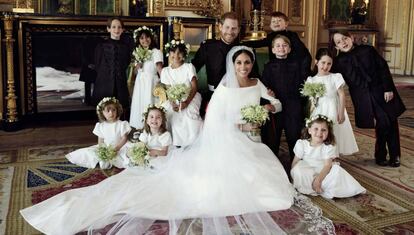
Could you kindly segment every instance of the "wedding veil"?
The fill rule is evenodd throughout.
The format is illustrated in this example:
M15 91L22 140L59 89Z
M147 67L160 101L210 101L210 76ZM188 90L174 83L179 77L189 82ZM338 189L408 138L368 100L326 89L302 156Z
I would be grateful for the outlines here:
M252 49L250 47L244 46L234 46L228 53L226 59L226 72L222 79L221 84L222 84L229 88L238 88L239 84L236 76L235 65L234 67L233 57L235 53L241 50L246 50L252 53L253 55L253 59L255 59L254 53ZM253 60L252 63L254 62Z

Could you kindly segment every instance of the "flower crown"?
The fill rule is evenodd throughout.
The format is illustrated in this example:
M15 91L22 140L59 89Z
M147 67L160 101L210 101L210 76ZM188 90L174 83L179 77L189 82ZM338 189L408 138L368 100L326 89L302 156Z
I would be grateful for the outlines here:
M117 104L119 101L114 97L104 97L98 104L96 107L96 111L98 112L102 111L106 104L107 103L109 102Z
M312 124L315 120L319 119L322 119L326 121L328 125L328 126L332 126L333 125L333 121L329 118L327 116L320 114L316 114L318 115L315 115L311 117L306 119L306 127L309 128L310 128L311 122Z
M154 37L154 31L150 28L146 26L141 26L143 27L140 27L134 30L133 33L133 37L135 41L139 40L137 39L138 35L140 32L141 31L149 31L152 36Z
M188 54L190 49L190 45L183 40L176 40L174 39L164 45L164 47L166 54L167 58L169 55L169 51L174 48L180 45L184 45L185 46L186 54Z
M157 109L165 114L166 114L167 111L163 106L154 104L150 104L150 106L149 104L145 110L142 115L143 116L143 120L145 123L145 120L147 117L150 110Z

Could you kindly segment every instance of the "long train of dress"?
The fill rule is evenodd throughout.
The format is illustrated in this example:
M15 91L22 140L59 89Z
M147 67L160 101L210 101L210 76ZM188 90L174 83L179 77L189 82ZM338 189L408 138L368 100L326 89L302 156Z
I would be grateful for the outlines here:
M231 217L245 234L259 235L268 234L284 234L284 232L267 212L290 208L294 201L295 192L282 166L270 149L263 144L253 142L236 128L235 122L240 119L240 108L246 105L260 103L260 85L244 88L228 88L220 85L210 102L203 130L195 143L187 148L174 150L167 156L169 160L164 167L156 171L133 169L128 169L93 186L67 191L26 209L20 210L23 217L35 228L46 234L71 234L87 230L92 234L108 224L115 224L107 234L145 234L155 220L169 220L169 234L191 234L191 228L195 221L202 221L202 235L233 234L227 220ZM332 227L328 220L324 220L328 227ZM191 223L183 223L189 219ZM317 214L314 219L318 221Z

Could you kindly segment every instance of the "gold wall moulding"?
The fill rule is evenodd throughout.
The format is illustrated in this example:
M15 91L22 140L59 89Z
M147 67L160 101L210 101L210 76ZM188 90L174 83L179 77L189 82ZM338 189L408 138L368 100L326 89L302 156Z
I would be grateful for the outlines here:
M148 13L151 16L165 16L165 11L192 11L196 14L203 16L210 17L219 17L223 12L223 4L221 0L149 0Z
M12 9L13 12L18 13L34 13L33 3L32 0L16 0L15 3L15 5L16 7Z

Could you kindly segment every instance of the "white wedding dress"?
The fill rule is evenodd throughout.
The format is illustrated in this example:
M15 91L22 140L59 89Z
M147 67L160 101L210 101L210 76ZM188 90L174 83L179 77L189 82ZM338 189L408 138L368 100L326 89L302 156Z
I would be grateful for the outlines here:
M127 169L93 186L66 191L40 203L20 211L25 220L41 232L48 234L72 234L86 230L91 234L100 234L99 229L111 224L111 230L106 234L151 234L151 225L157 220L169 220L169 235L180 234L226 235L234 234L232 230L236 222L239 228L238 234L261 235L285 233L266 212L287 209L293 204L295 192L279 160L266 145L252 141L238 129L235 123L240 119L240 109L246 105L259 103L262 92L262 85L259 80L256 86L242 88L229 88L219 84L210 101L203 128L195 142L190 146L171 151L166 157L168 160L162 168L155 170ZM201 231L194 230L194 226L201 224Z

